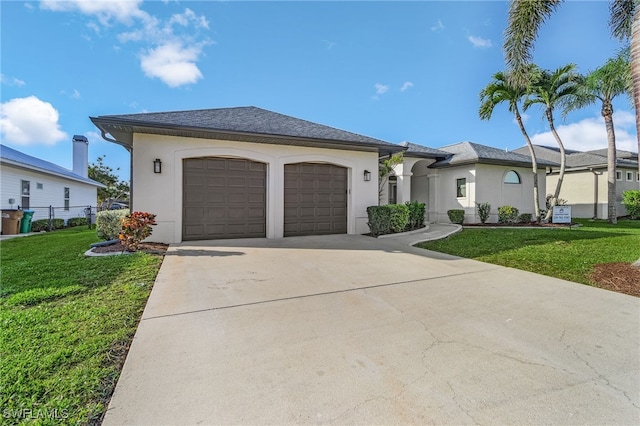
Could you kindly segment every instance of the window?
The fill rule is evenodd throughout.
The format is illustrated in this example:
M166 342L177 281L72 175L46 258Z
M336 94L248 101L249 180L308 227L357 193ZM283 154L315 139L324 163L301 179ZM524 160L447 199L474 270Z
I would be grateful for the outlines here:
M462 178L460 179L456 179L456 193L458 198L466 197L466 178Z
M41 190L43 189L43 183L37 183L36 185L36 189Z
M64 210L67 211L69 210L70 188L66 187L64 187Z
M389 182L388 203L391 204L396 204L397 202L397 176L390 176L389 178Z
M505 174L504 181L502 181L506 184L519 184L521 183L520 176L515 171L511 170Z
M633 172L631 172L627 171L626 174L626 180L629 181L633 181Z
M618 171L616 171L616 180L621 181L622 179L622 172Z
M26 181L22 180L21 183L21 205L20 205L22 209L28 209L30 205L30 181Z
M640 172L636 172L636 181L640 182Z

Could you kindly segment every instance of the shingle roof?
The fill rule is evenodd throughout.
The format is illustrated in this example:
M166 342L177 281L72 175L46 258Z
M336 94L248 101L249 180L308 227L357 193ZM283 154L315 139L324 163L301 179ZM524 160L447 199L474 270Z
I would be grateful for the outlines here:
M436 168L476 163L495 164L520 165L531 166L531 161L530 157L520 154L470 142L462 142L457 144L438 148L441 150L453 154L452 156L436 162L430 166ZM539 160L537 165L546 166L557 166L557 163L546 160Z
M573 150L566 150L566 162L567 168L581 168L593 166L596 167L606 167L607 161L607 149L594 150L584 152ZM551 147L534 145L534 150L538 160L542 159L549 160L559 163L560 159L559 149L556 147ZM621 167L637 167L637 161L634 159L635 153L627 151L617 150L617 155L622 155L617 157L617 165ZM528 148L525 146L513 151L528 156L529 156Z
M238 139L252 142L308 145L312 142L334 144L338 149L342 144L344 149L355 147L380 148L390 152L403 151L400 146L388 142L282 114L251 106L243 107L149 113L99 116L90 118L98 127L113 135L121 142L128 143L127 139L132 132L139 132L165 134L158 130L163 129L175 132L189 132L183 134L193 137L212 137L217 134L229 135L234 134Z
M78 175L67 169L50 162L28 155L4 145L0 145L0 161L4 163L11 164L24 167L41 172L58 176L100 187L104 187L104 185L91 179Z
M404 153L405 156L413 157L432 158L445 158L451 155L450 153L441 150L435 149L420 145L409 142L403 142L399 144L407 149Z

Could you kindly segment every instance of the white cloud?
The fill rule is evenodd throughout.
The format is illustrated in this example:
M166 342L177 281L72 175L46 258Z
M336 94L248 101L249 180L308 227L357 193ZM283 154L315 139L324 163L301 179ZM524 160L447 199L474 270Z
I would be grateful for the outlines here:
M566 149L584 151L607 148L607 135L604 120L601 116L591 118L587 118L574 123L557 126L556 129ZM635 116L631 113L627 111L614 112L614 117L613 117L616 140L616 148L636 152L637 150L637 141L634 130L635 128ZM555 139L552 133L549 131L547 132L535 134L531 139L534 144L557 147Z
M201 52L201 48L197 46L185 47L177 43L169 43L150 50L142 55L141 62L142 69L146 75L152 78L158 78L171 87L177 87L186 84L191 84L196 82L203 77L195 62Z
M436 32L440 32L444 30L445 28L445 27L440 19L438 19L437 23L433 26L431 27L431 31Z
M43 101L34 96L23 98L14 98L0 105L0 131L5 141L21 145L36 145L40 144L49 145L53 145L57 142L67 139L68 135L64 132L60 130L59 119L59 113L50 103Z
M322 40L322 41L327 49L327 50L331 50L336 44L335 42L332 42L328 40Z
M414 86L413 82L407 81L402 86L400 90L403 92Z
M378 83L377 82L374 86L376 90L376 94L380 95L385 93L389 90L389 86Z
M149 15L138 7L142 4L142 0L112 0L108 1L102 0L41 0L40 4L42 8L47 10L68 12L73 11L96 17L102 25L108 26L114 20L125 24L130 25L137 19L146 19Z
M474 47L479 48L487 48L492 47L492 43L490 39L486 39L476 36L469 36L468 39L472 44Z
M1 84L12 86L16 86L21 87L25 85L26 84L24 81L14 77L10 77L3 74L0 74L0 80Z
M182 13L173 14L170 18L163 20L149 14L141 9L142 0L74 0L70 1L42 0L41 8L55 11L78 12L95 17L102 26L108 27L115 23L120 23L135 29L122 32L116 36L120 43L134 42L143 44L140 55L140 66L145 75L151 78L158 78L172 88L195 83L203 77L197 65L204 46L211 43L199 34L200 30L209 30L209 23L205 16L196 14L193 10L186 7ZM97 33L102 29L93 21L86 26Z

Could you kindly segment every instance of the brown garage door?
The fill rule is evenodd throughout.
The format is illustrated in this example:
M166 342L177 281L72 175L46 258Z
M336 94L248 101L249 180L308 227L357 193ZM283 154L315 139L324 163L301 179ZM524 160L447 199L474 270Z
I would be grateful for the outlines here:
M185 159L183 165L183 240L221 239L232 238L266 237L266 164L243 159L213 158L197 158L193 159Z
M284 212L284 236L318 235L327 234L339 234L347 232L347 168L327 164L301 163L285 165Z

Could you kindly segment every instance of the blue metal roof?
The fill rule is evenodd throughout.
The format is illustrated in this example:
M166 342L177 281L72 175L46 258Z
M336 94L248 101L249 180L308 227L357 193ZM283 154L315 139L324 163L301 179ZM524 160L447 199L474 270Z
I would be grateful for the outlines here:
M4 145L0 145L0 160L7 163L25 167L33 170L77 181L100 187L105 187L101 183L79 175L67 169L50 162L28 155L11 148Z

